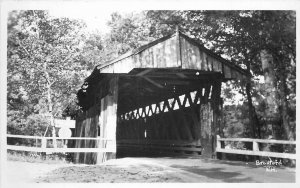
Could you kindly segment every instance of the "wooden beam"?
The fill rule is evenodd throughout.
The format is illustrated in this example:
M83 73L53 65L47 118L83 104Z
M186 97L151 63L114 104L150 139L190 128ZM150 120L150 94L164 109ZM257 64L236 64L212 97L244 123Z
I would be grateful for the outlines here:
M147 87L144 89L150 92L155 92L153 90Z
M143 76L142 78L143 78L154 85L159 88L165 88L160 84L147 77Z
M135 75L138 76L143 76L155 70L153 69L147 69L143 71L142 71Z
M157 83L161 84L165 85L163 84L174 85L186 85L184 86L192 85L196 83L199 83L197 82L192 82L179 80L173 79L171 80L156 80Z
M188 78L185 74L181 73L176 73L177 76L181 78Z

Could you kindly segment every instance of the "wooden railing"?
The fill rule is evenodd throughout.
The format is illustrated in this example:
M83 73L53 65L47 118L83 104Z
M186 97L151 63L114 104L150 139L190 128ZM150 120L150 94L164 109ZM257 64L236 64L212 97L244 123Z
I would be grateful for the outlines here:
M31 139L40 140L41 142L40 147L36 144L35 148L34 146L23 146L11 145L7 145L7 149L9 150L24 151L36 152L57 153L70 153L91 152L116 152L116 147L109 147L105 148L101 147L93 148L68 148L64 147L48 148L47 145L47 141L50 140L56 139L57 140L94 140L99 141L96 143L100 146L104 146L108 145L112 146L116 146L115 141L116 140L110 139L100 138L80 137L65 137L67 138L61 137L54 137L56 138L50 137L43 137L33 136L17 135L13 135L7 134L7 138L12 138Z
M296 141L275 140L258 139L242 138L220 138L220 136L217 136L217 143L216 152L226 153L237 154L247 155L260 156L283 158L296 159L296 154L290 153L280 153L276 152L260 151L259 147L259 143L272 144L276 144L295 145ZM222 146L221 142L226 142L224 141L235 142L252 142L253 148L252 146L252 150L230 149L220 147Z

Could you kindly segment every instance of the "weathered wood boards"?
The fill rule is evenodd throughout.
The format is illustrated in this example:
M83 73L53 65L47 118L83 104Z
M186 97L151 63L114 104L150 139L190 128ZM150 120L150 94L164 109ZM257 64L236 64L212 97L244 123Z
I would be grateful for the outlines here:
M212 157L206 155L211 155L212 151L212 145L211 140L212 142L212 115L213 115L210 103L205 103L207 104L202 104L200 107L200 116L201 134L201 143L204 150L203 155L207 157Z
M192 39L181 33L177 33L164 39L165 40L158 39L159 42L155 42L153 45L149 45L140 51L128 53L117 59L107 64L102 66L98 66L97 69L102 73L126 73L130 72L133 68L170 68L193 69L201 71L220 72L223 74L225 79L242 79L245 75L245 71L242 69L226 60L210 51L196 42Z
M116 141L117 114L117 110L118 92L118 77L113 77L110 81L110 90L108 95L101 99L101 104L99 120L100 132L100 137L105 138ZM102 144L98 147L105 148L114 148L115 152L110 152L98 153L97 160L97 164L103 163L105 161L109 159L115 158L116 155L116 142L111 142L107 141L109 142L103 142L99 144Z
M103 141L87 140L77 140L75 144L75 148L108 148L114 152L85 153L74 153L74 162L77 163L93 164L100 163L112 158L115 158L116 148L116 137L117 115L117 110L118 88L118 77L116 76L108 80L108 84L104 84L101 86L108 87L108 94L102 98L99 102L95 102L94 105L84 112L76 121L75 135L79 137L100 137L105 139ZM99 87L103 92L104 88ZM100 135L97 133L100 132Z
M80 119L78 118L76 122L75 129L75 136L82 137L96 137L97 135L98 115L99 117L98 110L94 107L93 107L88 110L82 114ZM96 163L97 155L97 153L75 153L74 156L74 161L75 163L94 164ZM75 144L75 148L96 148L97 144L98 143L94 140L76 140Z

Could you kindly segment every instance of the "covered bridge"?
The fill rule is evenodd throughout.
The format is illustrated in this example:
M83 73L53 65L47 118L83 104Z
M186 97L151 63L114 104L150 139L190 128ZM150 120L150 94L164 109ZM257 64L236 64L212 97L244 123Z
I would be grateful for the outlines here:
M77 141L75 147L96 147L101 148L106 152L94 153L77 153L74 157L75 162L91 164L100 163L111 158L136 155L140 153L156 154L160 153L187 154L212 158L215 154L215 140L221 129L220 113L222 109L222 104L220 96L222 82L232 79L241 79L247 75L246 71L212 52L193 39L178 31L173 34L166 36L123 55L103 65L98 65L84 83L78 93L79 105L84 109L76 121L75 137L99 137L105 139L99 142L91 140Z

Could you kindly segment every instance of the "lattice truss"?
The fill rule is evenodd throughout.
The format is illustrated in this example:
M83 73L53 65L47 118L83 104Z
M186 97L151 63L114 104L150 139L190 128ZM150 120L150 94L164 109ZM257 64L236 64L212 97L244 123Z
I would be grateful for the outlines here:
M162 101L161 102L150 105L137 109L131 111L120 115L120 119L123 120L129 120L143 118L151 117L154 114L164 113L165 112L177 110L183 108L189 107L192 105L190 104L195 105L200 104L200 100L202 97L202 101L205 97L205 92L205 88L202 88L202 90L196 91L191 92L177 97ZM210 86L208 90L206 90L209 94L208 99L209 101L211 98L211 94L210 90L212 86Z
M117 136L118 139L141 139L148 138L146 139L164 140L162 139L171 140L198 140L201 136L201 129L208 129L204 131L207 135L211 135L211 127L213 119L213 107L214 103L212 98L213 84L188 93L168 99L127 112L119 115L118 119Z

